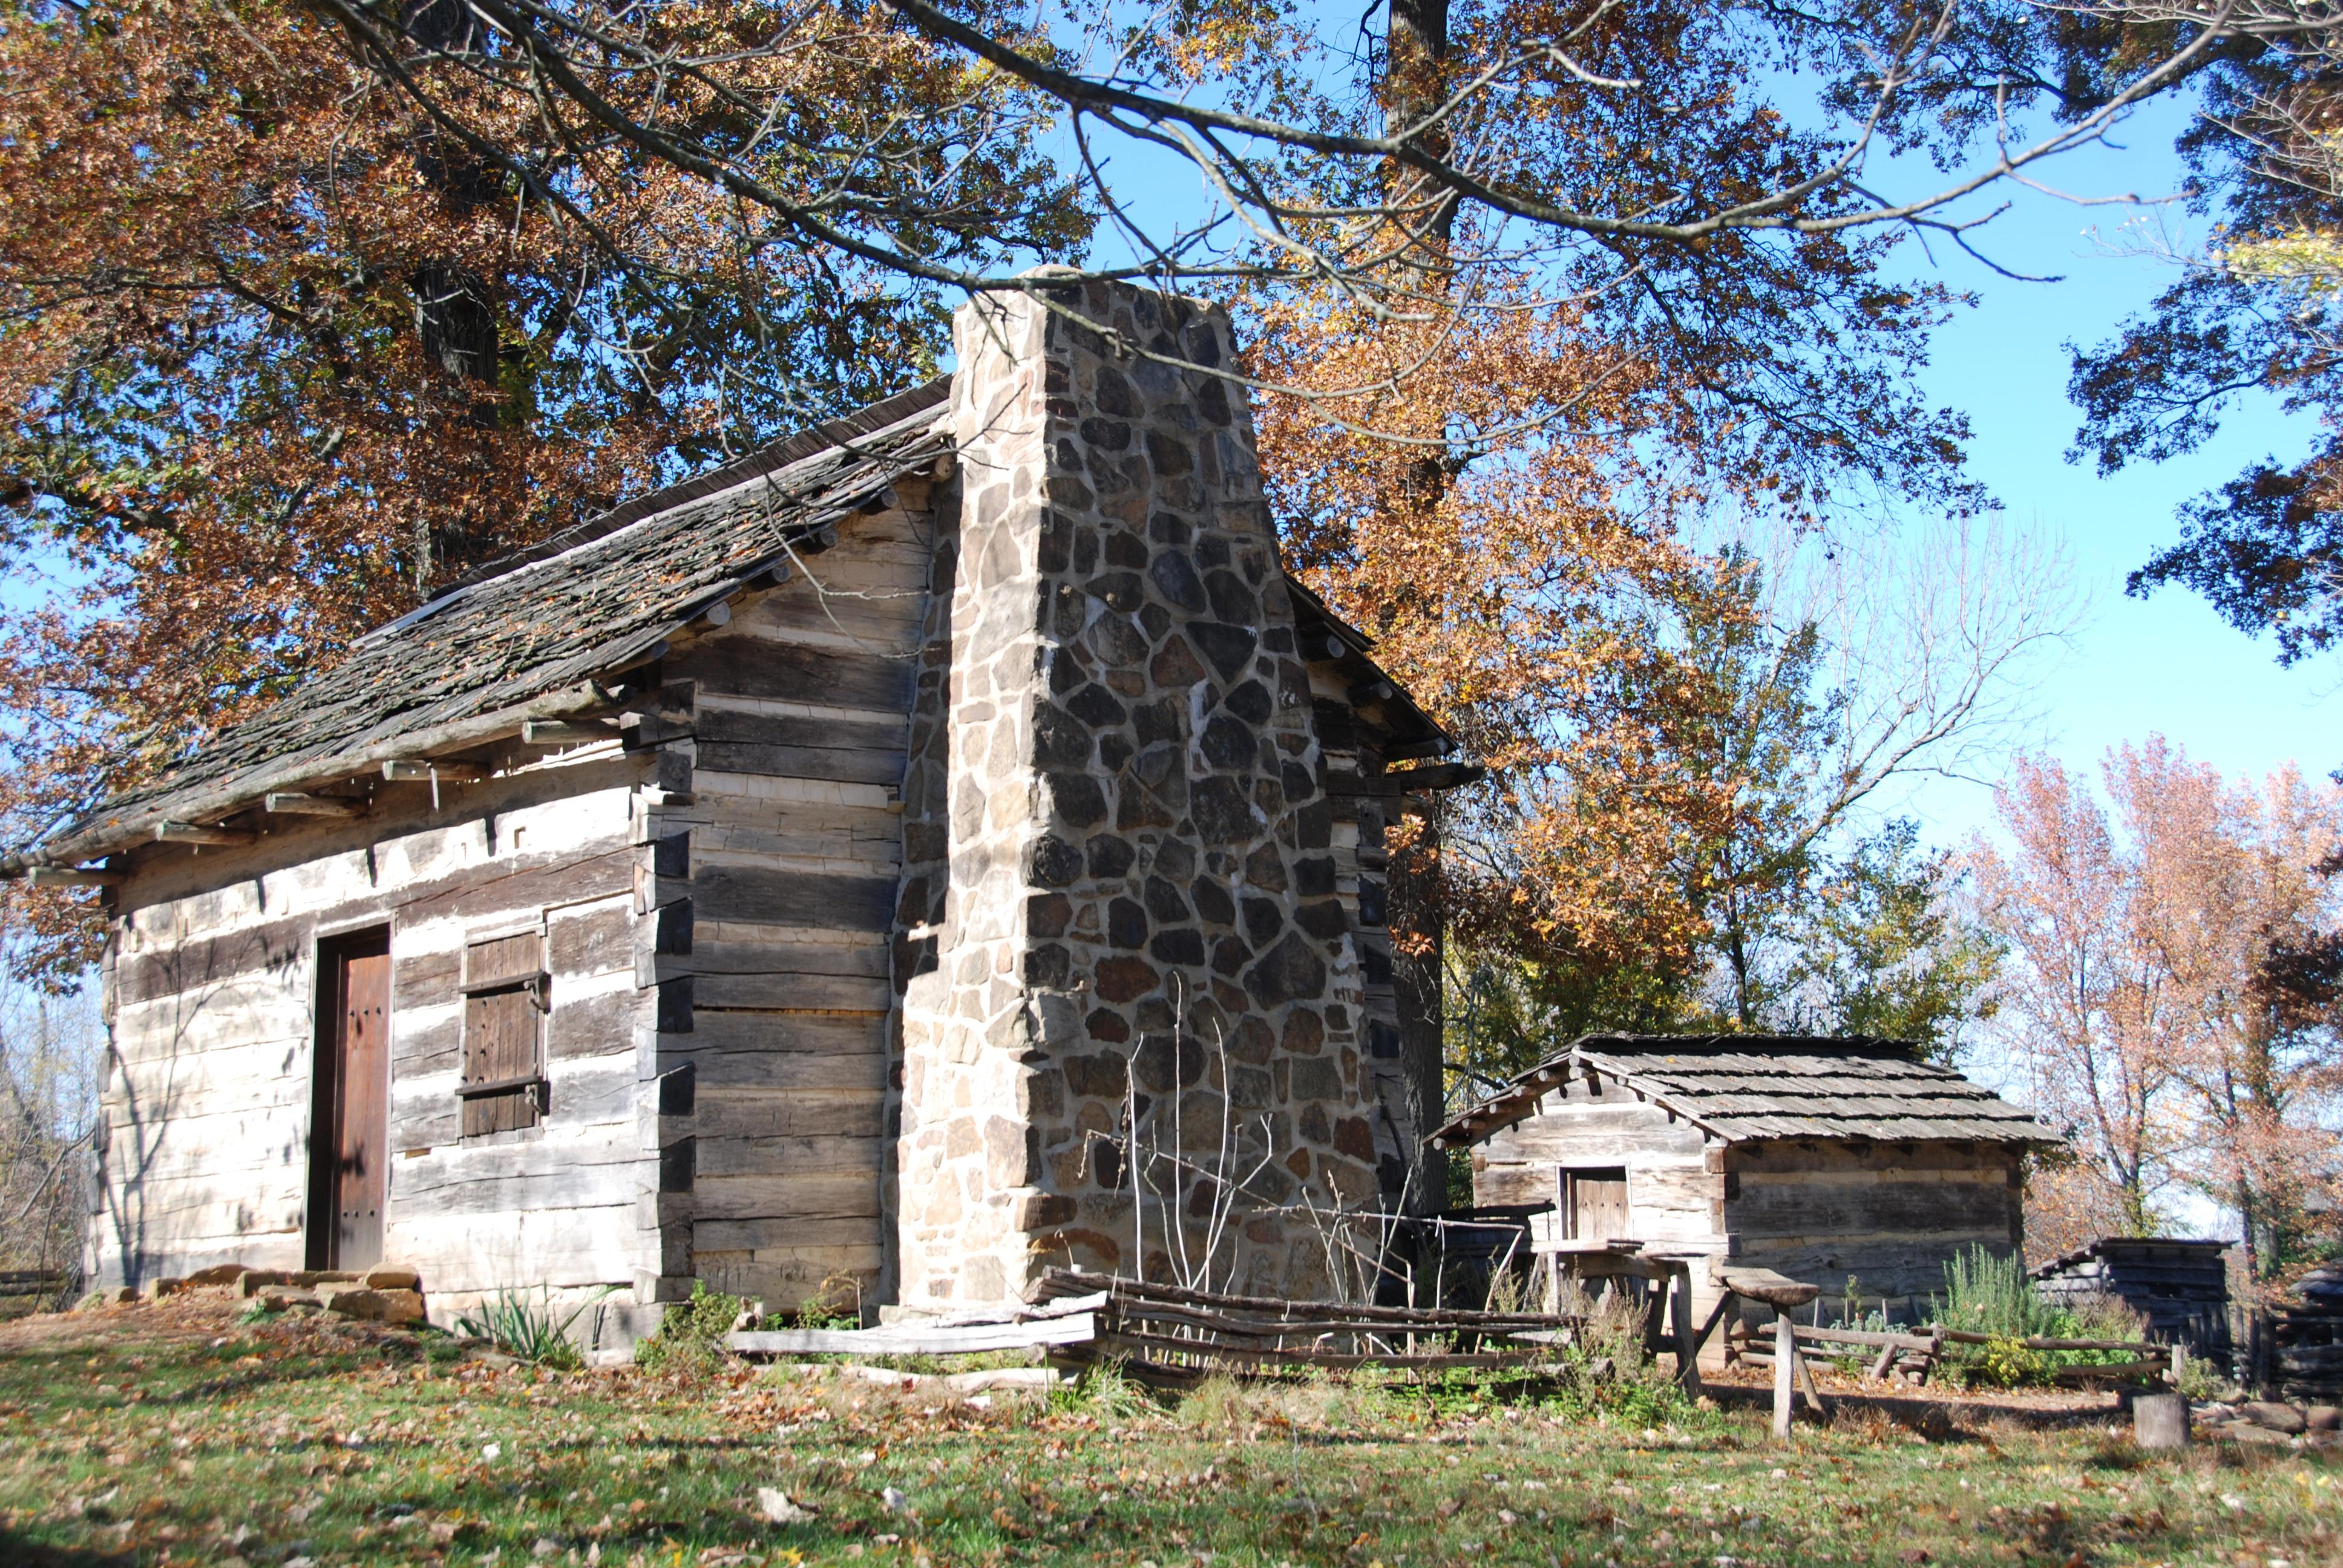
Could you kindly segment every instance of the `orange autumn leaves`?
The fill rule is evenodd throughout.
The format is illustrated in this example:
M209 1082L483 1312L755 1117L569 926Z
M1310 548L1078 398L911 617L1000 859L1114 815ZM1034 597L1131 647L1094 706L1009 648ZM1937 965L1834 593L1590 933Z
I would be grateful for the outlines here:
M601 135L576 108L534 101L506 78L407 51L397 69L429 85L440 114L427 113L337 27L305 7L132 0L80 10L17 3L0 7L0 67L12 84L0 156L0 528L23 586L0 625L0 697L12 713L0 813L19 842L283 690L430 587L649 487L931 374L944 320L938 295L786 235L751 234L706 183ZM1005 95L914 35L847 10L720 5L663 10L670 42L715 54L743 45L730 89L819 113L826 135L762 169L771 185L812 197L848 177L823 148L852 161L853 199L884 206L894 185L966 196L963 221L930 221L919 238L931 255L973 258L1078 237L1084 220L1000 124ZM31 966L58 979L78 971L92 933L79 900L15 893L39 936ZM608 87L679 122L721 127L720 93L617 72ZM786 24L786 47L747 49Z
M2334 1200L2339 1147L2333 1120L2343 1080L2335 1031L2343 1016L2343 898L2333 859L2343 839L2343 790L2282 767L2259 781L2229 781L2159 738L2109 751L2100 771L2104 793L2048 759L2024 759L1996 796L2004 840L1972 850L1976 915L2009 948L1999 1025L2038 1113L2070 1134L2078 1160L2029 1197L2050 1222L2093 1233L2151 1233L2188 1191L2237 1215L2249 1271L2266 1276L2307 1255L2317 1210Z

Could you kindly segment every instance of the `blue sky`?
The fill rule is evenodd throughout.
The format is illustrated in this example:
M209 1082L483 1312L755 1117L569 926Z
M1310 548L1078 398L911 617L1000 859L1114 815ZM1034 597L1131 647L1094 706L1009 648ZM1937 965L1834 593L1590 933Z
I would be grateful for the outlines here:
M1967 411L1974 426L1973 467L2016 520L2037 520L2064 538L2092 607L2068 657L2041 681L2042 743L2070 764L2092 768L2108 746L2158 731L2229 774L2263 772L2290 758L2314 776L2342 766L2343 670L2331 659L2280 669L2267 639L2251 639L2223 623L2197 596L2168 588L2144 600L2124 596L2124 577L2177 533L2174 507L2270 452L2290 457L2304 449L2313 425L2260 397L2232 413L2217 440L2187 457L2100 477L2090 464L2065 461L2078 414L2066 396L2070 343L2098 344L2176 276L2168 262L2118 253L2117 228L2141 208L2087 207L2016 187L2005 194L2016 205L1978 236L1979 247L2012 271L2064 275L2056 283L2009 282L1940 243L1933 265L1907 246L1907 266L1980 297L1939 333L1926 385L1936 400ZM2096 148L2061 161L2046 178L2077 195L2169 194L2183 176L2170 145L2184 116L2171 106L2134 121L2117 151ZM1953 842L1990 821L1991 800L1979 786L1935 780L1920 787L1909 808L1941 842ZM2183 239L2202 236L2203 220L2169 207L2167 220Z
M2104 343L2177 276L2172 263L2122 252L2127 221L2159 221L2182 246L2202 237L2205 221L2178 206L2088 206L2007 184L1965 206L1972 216L2006 202L2010 207L1973 236L1976 246L2010 272L2058 278L2036 284L2003 277L1947 243L1902 246L1900 266L1978 297L1937 333L1924 385L1936 402L1966 411L1973 425L1972 468L2016 522L2062 539L2090 607L2065 659L2037 667L2034 704L2044 717L2030 742L2091 773L2108 747L2158 732L2229 775L2259 774L2291 758L2315 777L2343 766L2343 665L2332 659L2281 669L2270 643L2233 630L2187 589L2166 588L2143 600L2124 594L2124 578L2179 532L2175 508L2264 455L2291 457L2306 449L2313 421L2282 414L2274 399L2258 396L2232 410L2218 438L2186 457L2101 478L2092 465L2065 460L2079 418L2066 395L2073 344ZM2032 171L2045 184L2079 196L2170 197L2186 177L2172 144L2189 121L2186 105L2167 102L2136 115L2108 145L2080 149ZM1176 156L1125 142L1111 144L1117 185L1147 223L1162 223L1202 203L1196 173ZM1949 848L1992 824L1992 800L1985 784L1929 778L1885 793L1883 806L1920 819L1926 836ZM1874 168L1888 195L1908 198L1945 182L1915 158ZM1327 37L1347 37L1356 15L1329 9ZM1101 259L1125 259L1111 232L1100 244Z

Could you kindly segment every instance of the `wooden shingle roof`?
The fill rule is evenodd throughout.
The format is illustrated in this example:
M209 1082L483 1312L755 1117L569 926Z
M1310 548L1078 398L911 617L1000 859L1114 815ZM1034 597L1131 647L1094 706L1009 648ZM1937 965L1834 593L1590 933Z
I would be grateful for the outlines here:
M1865 1038L1750 1035L1678 1036L1590 1034L1436 1130L1426 1141L1441 1148L1468 1145L1534 1113L1540 1097L1575 1076L1587 1075L1615 1083L1729 1143L1779 1139L2058 1142L2059 1137L2023 1111L1953 1070L1921 1060L1906 1043Z
M940 380L771 445L747 458L628 504L455 583L407 615L357 639L345 658L248 719L224 731L140 787L122 793L0 865L9 874L32 864L73 865L152 838L164 821L213 822L276 791L353 775L449 739L594 706L594 682L649 661L668 639L745 587L787 575L793 548L850 515L885 505L894 480L931 468L952 447L941 413L950 381Z

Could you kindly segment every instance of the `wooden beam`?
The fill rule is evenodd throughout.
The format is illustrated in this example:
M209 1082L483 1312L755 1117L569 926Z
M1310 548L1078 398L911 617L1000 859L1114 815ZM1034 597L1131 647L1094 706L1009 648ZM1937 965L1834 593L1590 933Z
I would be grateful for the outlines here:
M1389 679L1376 678L1353 685L1348 689L1347 699L1354 705L1384 700L1394 695L1396 689Z
M1777 1316L1773 1373L1772 1436L1776 1442L1787 1442L1791 1439L1794 1405L1794 1368L1796 1358L1794 1325L1785 1312Z
M427 728L323 758L305 757L239 775L192 796L178 806L184 817L223 816L245 808L272 789L310 789L370 770L387 755L408 755L474 745L511 737L528 717L568 718L605 710L626 697L626 686L586 680L492 712ZM97 829L45 847L60 859L90 860L153 838L153 820L145 819ZM664 638L630 651L614 650L603 678L632 672L669 651ZM0 874L16 875L26 864L20 853L0 857Z
M618 733L611 724L602 721L574 721L536 719L524 721L521 737L524 745L551 747L588 744L610 739Z
M305 816L338 819L352 819L365 816L367 809L365 801L293 791L269 792L264 798L264 808L272 814Z
M476 763L424 759L393 759L382 762L383 776L387 780L449 783L479 781L487 777L487 770Z
M1083 1313L1018 1323L977 1324L954 1327L930 1327L910 1323L864 1330L742 1331L726 1336L728 1348L745 1354L804 1353L944 1355L1091 1342L1100 1336L1096 1313Z
M126 879L122 872L105 869L35 866L29 869L25 879L29 885L36 887L111 887L119 885Z
M252 831L174 820L165 820L156 824L153 836L157 841L195 845L246 845L256 841L256 835Z

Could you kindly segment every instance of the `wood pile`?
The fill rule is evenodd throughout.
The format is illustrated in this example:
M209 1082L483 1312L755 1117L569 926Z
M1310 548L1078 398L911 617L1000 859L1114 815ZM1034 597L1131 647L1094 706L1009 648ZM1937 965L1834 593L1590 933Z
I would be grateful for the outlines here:
M2279 1391L2287 1399L2332 1398L2343 1393L2343 1267L2328 1266L2306 1274L2268 1312L2261 1350L2267 1364L2258 1370L2257 1381Z
M1041 1348L1070 1362L1118 1362L1131 1376L1177 1385L1219 1373L1252 1377L1297 1375L1312 1369L1344 1372L1383 1367L1413 1373L1552 1365L1584 1323L1574 1315L1476 1312L1251 1297L1051 1270L1035 1303L976 1321L961 1318L858 1330L740 1330L727 1337L728 1346L741 1355L830 1354L943 1356L1017 1348Z
M2051 1303L2077 1309L2097 1296L2120 1301L2146 1321L2150 1337L2165 1343L2187 1344L2191 1353L2227 1367L2232 1350L2225 1242L2169 1238L2108 1238L2100 1240L2046 1262L2030 1272L2038 1294Z
M55 1310L67 1284L64 1272L55 1271L0 1271L0 1320Z

